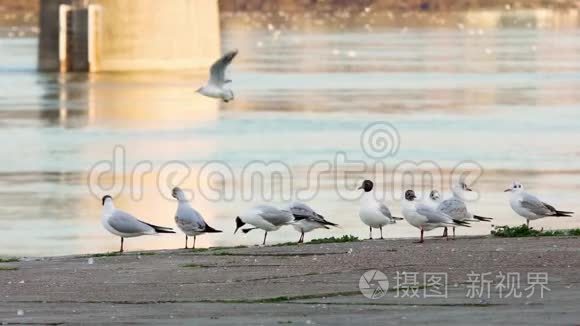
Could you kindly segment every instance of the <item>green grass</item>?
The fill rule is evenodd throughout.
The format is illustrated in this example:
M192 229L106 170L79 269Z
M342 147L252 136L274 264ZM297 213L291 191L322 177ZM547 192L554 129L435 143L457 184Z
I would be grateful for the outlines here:
M94 258L101 257L112 257L119 256L123 255L123 253L117 252L108 252L104 253L98 253L87 256L90 257L96 257ZM158 254L156 252L148 251L146 252L139 252L132 254L125 254L125 256L129 256L133 255L138 256L150 256Z
M305 243L306 244L315 244L336 243L340 243L353 242L360 241L358 237L350 235L345 235L341 237L333 237L317 239L314 239L310 241ZM284 242L286 243L280 243L271 245L272 247L291 246L295 246L299 244L296 242Z
M17 258L12 257L6 258L1 258L0 256L0 263L17 262L20 260Z
M210 250L220 250L231 249L235 249L248 248L248 246L243 245L240 245L236 246L219 246L207 248Z
M341 237L333 237L317 239L314 239L307 243L315 244L332 243L336 243L355 242L360 241L358 237L350 235L345 235Z
M15 266L0 266L0 271L9 271L18 270L19 268Z
M580 236L580 228L560 230L537 230L524 224L524 225L512 227L508 226L495 226L491 233L493 236L500 237L532 237L555 236Z
M181 265L181 267L188 268L206 268L209 266L203 265L192 263L188 264Z
M281 296L268 298L258 299L222 300L203 300L200 302L223 303L282 303L297 300L317 299L341 296L350 296L361 295L361 291L347 291L343 292L338 292L315 294L292 296Z
M276 247L291 246L295 246L299 244L296 242L283 242L285 243L280 243L269 245L272 247Z
M119 256L123 254L119 252L108 252L106 253L99 253L91 255L90 257L108 257Z

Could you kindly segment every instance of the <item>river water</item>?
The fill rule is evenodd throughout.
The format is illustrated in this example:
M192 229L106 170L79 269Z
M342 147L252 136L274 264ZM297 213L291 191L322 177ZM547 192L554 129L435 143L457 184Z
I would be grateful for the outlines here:
M38 256L117 250L119 241L100 226L100 195L114 194L117 206L153 223L172 226L176 203L168 196L170 187L177 184L191 191L194 205L214 228L223 229L225 233L198 238L198 247L259 244L263 233L233 234L235 217L243 210L266 200L281 207L294 198L302 198L330 220L342 225L340 229L313 231L306 239L349 234L367 238L369 230L358 220L358 183L365 178L373 179L395 216L400 214L400 195L410 187L424 192L436 187L448 193L450 180L466 170L477 192L468 204L476 214L494 217L494 225L513 225L525 222L511 211L504 189L515 179L551 203L566 210L578 210L580 115L580 31L576 12L477 12L414 16L379 13L345 17L290 19L282 14L261 16L225 15L222 22L223 49L238 48L240 52L230 72L236 99L228 104L204 98L193 92L206 76L200 72L85 74L49 74L36 72L37 39L33 37L5 37L0 39L0 137L2 144L0 167L0 254ZM182 247L183 235L176 235L134 238L125 242L128 250ZM533 222L535 226L547 228L579 227L578 218L552 218ZM419 231L403 222L385 228L386 237L417 237ZM299 236L290 226L268 236L271 243L297 240ZM480 223L458 234L488 234L492 225ZM387 143L372 142L382 132ZM116 167L96 178L108 164Z

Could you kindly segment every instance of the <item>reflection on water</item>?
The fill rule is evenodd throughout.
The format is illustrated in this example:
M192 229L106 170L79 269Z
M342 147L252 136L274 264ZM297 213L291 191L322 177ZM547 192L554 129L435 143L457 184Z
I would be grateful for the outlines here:
M300 187L307 184L309 167L315 161L332 161L339 150L352 159L373 163L360 149L360 132L372 121L388 121L398 129L402 140L398 154L384 162L389 170L402 161L435 161L441 167L444 180L456 164L468 160L478 162L485 172L474 188L482 192L481 199L470 205L477 214L496 217L495 224L512 224L524 222L509 209L507 196L502 191L514 178L564 209L575 210L578 189L577 140L580 136L579 89L580 85L580 33L577 12L528 11L475 12L440 15L373 12L358 13L322 14L316 17L282 14L261 15L224 15L222 21L224 48L240 48L232 73L236 101L226 104L199 96L194 91L207 76L198 72L110 74L39 74L35 72L36 39L0 39L0 137L4 139L0 169L0 254L46 255L116 250L119 243L100 226L100 201L90 193L87 184L89 170L97 161L112 160L114 145L125 147L125 170L108 180L126 185L115 204L151 222L171 226L176 203L159 195L159 187L167 195L168 185L160 184L156 172L173 159L185 162L191 172L182 183L183 188L196 188L198 174L206 161L221 161L231 166L234 177L223 182L232 189L245 190L238 177L246 164L254 160L283 160L292 170L282 181ZM260 242L261 233L232 236L235 215L260 200L210 201L197 194L194 205L224 234L197 239L201 246L252 244ZM358 219L358 202L342 200L336 193L332 176L322 176L319 194L309 203L344 228L332 232L316 230L310 237L350 234L367 237L367 231ZM182 235L130 239L127 249L182 247ZM154 171L141 179L143 197L138 202L130 190L132 167L142 161L150 162ZM574 219L554 218L536 222L540 226L552 228L578 226ZM387 229L387 236L416 236L417 231L403 222ZM299 236L290 227L269 236L270 241L295 241ZM345 163L337 168L352 171L346 183L353 184L370 175ZM387 198L398 197L402 187L386 179L382 184L390 193ZM488 234L490 225L481 223L461 234ZM399 204L389 199L393 212L400 214Z

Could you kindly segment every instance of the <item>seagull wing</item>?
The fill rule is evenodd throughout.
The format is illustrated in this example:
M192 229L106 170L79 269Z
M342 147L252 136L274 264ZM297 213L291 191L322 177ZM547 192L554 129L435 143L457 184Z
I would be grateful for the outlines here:
M306 204L299 202L294 202L288 207L296 219L305 219L319 224L326 225L337 226L337 224L328 221L321 215L315 212L311 207Z
M182 230L187 231L192 231L201 232L206 229L206 224L201 215L201 214L191 207L186 207L178 209L175 218L177 224Z
M309 206L303 203L299 202L294 202L290 204L289 209L294 216L298 218L304 218L313 219L317 218L317 215L315 211Z
M381 213L383 215L389 219L393 219L393 218L390 211L387 206L383 203L379 203L379 210Z
M155 233L155 229L146 223L139 220L133 216L125 212L118 210L116 210L108 220L109 225L114 229L121 233L130 234L144 234L148 233L152 234Z
M553 215L557 214L556 209L552 206L544 203L536 197L532 195L528 194L523 194L520 202L521 206L527 209L533 213L537 215L546 216Z
M280 210L274 207L268 206L259 206L260 212L257 214L269 223L275 226L279 226L283 225L288 224L294 221L294 215L289 211L284 210Z
M440 211L435 210L427 205L423 204L418 204L416 207L417 213L426 217L429 223L438 224L454 224L452 218L448 215Z
M469 214L466 206L464 202L458 199L453 198L444 201L439 204L437 208L438 211L443 213L455 219L460 219L460 220L469 218Z
M211 66L210 71L210 78L209 83L221 88L224 84L226 82L225 77L225 72L228 66L232 61L239 51L234 50L228 52L224 55Z

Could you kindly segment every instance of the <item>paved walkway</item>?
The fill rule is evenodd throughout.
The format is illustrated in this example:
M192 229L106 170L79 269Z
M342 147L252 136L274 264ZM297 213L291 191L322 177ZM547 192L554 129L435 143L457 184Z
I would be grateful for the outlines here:
M334 324L411 323L428 322L434 324L464 323L475 324L574 324L580 320L580 238L465 238L452 241L429 239L423 245L407 240L366 241L346 243L292 246L212 249L204 251L178 250L123 254L119 256L91 257L57 257L0 264L0 321L7 323L40 323L123 322L159 324L192 322L221 325L240 324ZM371 294L381 283L386 292L375 291L376 299L369 299L362 295L359 288L361 276L372 268L386 274L388 285L376 278L367 286ZM510 276L513 286L501 281L500 272ZM542 283L547 287L542 298L539 293ZM447 297L436 297L446 291L440 284L446 284ZM517 287L515 274L520 276L520 283ZM541 278L548 274L547 284ZM528 299L533 287L535 293ZM521 292L522 298L513 297Z

